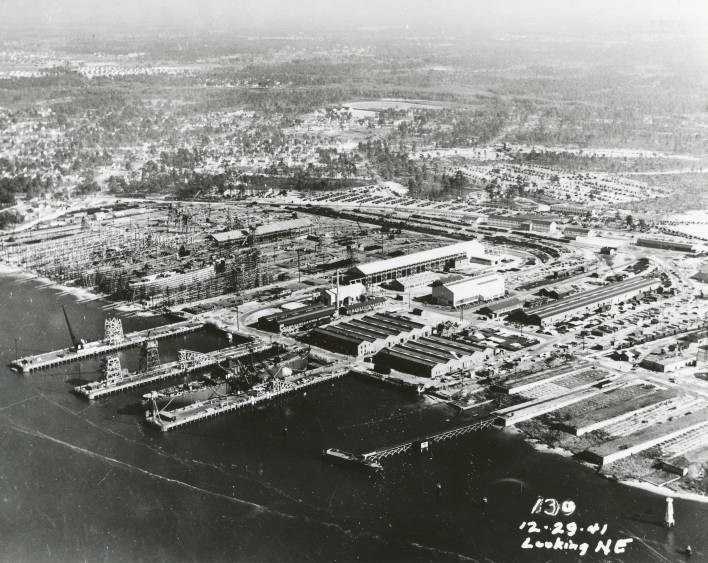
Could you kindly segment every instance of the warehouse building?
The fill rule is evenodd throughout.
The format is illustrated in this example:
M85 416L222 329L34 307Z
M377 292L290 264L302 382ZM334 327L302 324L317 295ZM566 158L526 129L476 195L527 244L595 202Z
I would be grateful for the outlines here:
M693 364L695 360L695 355L685 353L669 354L653 353L648 355L642 360L640 365L647 369L658 372L672 372Z
M306 218L300 218L273 222L252 227L250 231L243 229L239 229L217 233L214 233L209 237L219 245L242 244L248 242L263 243L296 236L309 234L311 226L311 221Z
M513 320L541 326L546 326L598 308L602 306L613 305L654 290L661 286L660 280L656 278L635 277L585 292L579 293L554 302L518 312L513 315Z
M517 297L511 297L509 298L490 303L481 308L478 312L480 314L494 319L522 308L524 301Z
M588 212L594 215L595 211L592 209L579 204L563 203L558 204L551 204L550 207L551 211L555 213L559 213L567 215L580 215L585 216Z
M310 219L303 218L293 219L273 222L257 226L253 229L252 234L254 241L259 243L264 242L269 242L280 239L303 235L307 235L312 225Z
M636 243L637 246L652 248L685 252L690 253L694 251L693 245L677 241L645 238L639 238Z
M219 245L242 244L246 241L247 236L243 230L237 230L233 230L211 234L209 237Z
M490 226L499 227L515 230L523 230L532 232L549 234L556 233L558 229L558 219L551 217L547 217L536 215L521 215L509 216L491 215L486 218L485 223Z
M521 225L521 220L519 216L512 216L492 215L488 215L484 220L484 224L489 226L505 228L510 229L519 229Z
M558 232L558 222L555 218L539 217L532 217L526 216L521 223L521 230L526 230L531 232L547 234L554 234Z
M325 323L331 319L335 312L335 307L331 306L314 305L314 306L303 307L292 310L262 316L258 320L258 326L260 329L278 333L284 333L293 332L297 330L303 330L316 325Z
M384 305L388 300L384 297L378 296L369 298L363 301L359 301L344 307L344 315L353 315L369 311Z
M463 306L480 301L486 301L499 298L505 296L505 285L503 276L495 272L493 272L438 285L433 287L432 294L434 301L439 304L455 307Z
M310 333L310 341L316 345L337 352L359 357L373 354L384 348L396 345L411 339L415 339L430 335L431 327L412 320L404 316L390 313L376 313L361 318L317 328Z
M586 228L581 226L572 224L568 224L563 227L563 232L564 236L572 238L583 237L593 237L597 235L597 232L593 229Z
M351 278L363 280L365 284L377 283L430 270L443 270L469 264L471 259L480 259L499 258L487 255L483 246L477 241L465 241L454 244L387 259L361 264L353 268L349 273Z
M389 348L382 349L374 358L375 369L382 373L388 373L391 369L424 377L439 377L446 374L464 369L471 369L482 363L487 356L479 347L462 341L434 336L428 336Z
M402 276L398 277L390 283L390 288L395 291L409 291L430 286L432 284L442 277L442 274L429 271L425 271L407 276Z

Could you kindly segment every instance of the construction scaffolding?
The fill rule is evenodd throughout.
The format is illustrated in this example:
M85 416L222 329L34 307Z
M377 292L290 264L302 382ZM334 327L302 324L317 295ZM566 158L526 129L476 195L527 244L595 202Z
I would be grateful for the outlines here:
M157 340L148 340L140 347L139 362L139 372L148 372L160 367L160 362L158 344Z
M130 284L130 290L133 301L146 301L153 305L172 305L205 299L233 292L238 293L243 290L265 285L272 282L272 277L268 271L260 271L261 255L257 249L249 248L230 253L228 257L219 259L211 266L190 272Z

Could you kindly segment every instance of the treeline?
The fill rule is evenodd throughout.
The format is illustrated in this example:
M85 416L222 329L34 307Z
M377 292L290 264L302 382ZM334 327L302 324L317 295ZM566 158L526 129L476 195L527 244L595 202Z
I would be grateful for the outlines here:
M148 174L142 174L140 178L127 179L123 176L111 175L106 182L106 186L109 192L116 195L158 193L173 194L180 198L194 198L201 192L205 192L214 189L222 191L231 185L229 178L226 174L220 174L202 173L191 170L182 170L172 169L167 171Z
M0 211L0 229L4 229L10 226L24 222L24 216L16 210L8 210L6 211Z
M5 206L14 205L16 194L22 194L29 198L33 198L51 192L54 186L53 180L49 177L43 178L38 175L30 176L21 174L16 176L0 178L0 206Z
M459 169L453 174L448 174L442 165L433 161L411 159L408 152L404 147L392 148L389 142L383 139L370 139L359 143L358 150L385 180L394 180L408 187L412 196L421 198L438 199L445 199L461 196L463 191L469 187L469 181Z

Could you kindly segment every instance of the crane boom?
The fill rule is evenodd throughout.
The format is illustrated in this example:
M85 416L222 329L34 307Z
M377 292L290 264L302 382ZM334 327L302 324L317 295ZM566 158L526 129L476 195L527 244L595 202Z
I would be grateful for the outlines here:
M72 328L65 308L62 303L62 308L65 319L69 332L72 343L74 349L78 349L81 343L75 335Z

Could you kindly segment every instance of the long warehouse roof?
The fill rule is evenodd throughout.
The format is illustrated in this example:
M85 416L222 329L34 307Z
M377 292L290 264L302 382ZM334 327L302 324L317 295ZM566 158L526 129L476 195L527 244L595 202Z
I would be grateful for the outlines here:
M273 222L257 226L254 231L255 235L263 235L277 232L290 230L311 227L311 221L306 218L301 218L299 219L293 219Z
M375 261L359 265L354 268L364 275L370 275L394 269L402 268L424 262L438 260L451 256L462 254L480 256L484 256L485 252L483 246L477 241L473 240L471 241L465 241L441 247L409 254L388 259Z
M233 230L224 232L214 233L211 235L213 239L220 243L233 241L234 240L241 240L246 236L242 230Z
M632 291L658 284L659 280L656 278L634 278L618 282L592 290L561 299L555 302L540 306L526 311L526 316L537 316L541 318L549 317L582 307Z

